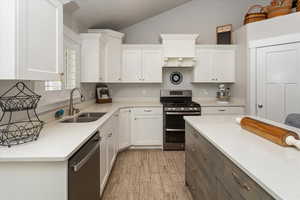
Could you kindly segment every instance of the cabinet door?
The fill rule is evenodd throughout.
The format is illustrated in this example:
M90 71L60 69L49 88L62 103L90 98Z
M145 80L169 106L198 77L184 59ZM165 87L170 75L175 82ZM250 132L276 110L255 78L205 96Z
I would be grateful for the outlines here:
M197 59L197 63L195 67L194 68L194 82L214 82L213 71L213 51L210 49L198 49L196 53Z
M135 115L132 124L132 144L135 145L162 145L163 137L163 119L161 115L157 116L137 115L136 117Z
M103 76L104 72L102 67L102 64L100 64L101 59L100 55L104 52L100 51L102 45L103 45L99 34L81 34L82 41L81 46L81 82L96 82L103 81Z
M123 54L122 74L122 82L141 82L142 80L142 53L141 49L124 49Z
M229 49L231 50L214 50L213 59L213 76L214 81L219 82L235 82L235 50L233 50Z
M119 149L121 149L129 147L131 144L131 113L130 109L122 109L120 110L119 119Z
M258 81L257 90L258 116L282 123L284 121L288 114L300 112L300 108L299 104L300 100L300 81L299 77L300 71L300 43L295 43L293 44L288 44L269 47L262 48L257 51L258 58L257 63L257 79Z
M108 133L107 138L107 145L108 151L107 160L108 164L107 162L108 172L112 168L114 160L115 150L115 146L114 141L113 132L111 129Z
M60 76L59 74L62 73L63 63L63 6L59 0L40 0L38 1L19 1L21 10L19 20L20 18L20 39L20 58L19 75L20 79L37 80L59 80Z
M106 78L106 82L117 82L121 81L121 58L122 54L121 43L121 39L109 37L106 43L105 48L105 60Z
M105 187L106 180L108 175L108 170L107 166L108 166L107 162L107 158L108 152L106 136L103 134L101 134L100 152L100 175L101 193L102 193Z
M142 78L144 82L148 82L155 83L155 82L160 83L162 82L162 64L163 66L162 59L162 50L143 50L142 53L142 63L143 69L142 67L143 73L143 78Z
M119 150L119 112L115 114L114 113L113 120L113 132L114 146L114 150L115 148L114 152L115 152L114 156L115 158Z

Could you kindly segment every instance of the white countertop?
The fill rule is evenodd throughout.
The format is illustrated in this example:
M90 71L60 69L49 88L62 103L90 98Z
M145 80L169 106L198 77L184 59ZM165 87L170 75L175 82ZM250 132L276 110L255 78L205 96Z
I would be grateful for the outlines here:
M41 162L66 161L96 132L98 128L102 126L113 114L121 108L142 107L161 107L162 105L158 102L133 102L129 103L125 103L99 104L95 104L86 108L81 112L107 112L107 114L95 122L85 123L61 123L57 121L46 124L42 131L38 140L33 142L11 147L12 148L4 147L0 147L0 162Z
M300 184L300 175L299 171L300 167L300 151L294 148L282 147L243 129L235 122L236 116L203 116L199 117L185 117L185 120L197 130L218 149L222 152L239 167L276 199L283 200L300 200L300 192L299 188ZM293 129L293 130L298 130L299 135L299 129Z
M228 102L219 102L214 98L200 98L194 97L193 100L194 102L198 103L203 107L245 107L245 105L246 105L244 100L233 98Z

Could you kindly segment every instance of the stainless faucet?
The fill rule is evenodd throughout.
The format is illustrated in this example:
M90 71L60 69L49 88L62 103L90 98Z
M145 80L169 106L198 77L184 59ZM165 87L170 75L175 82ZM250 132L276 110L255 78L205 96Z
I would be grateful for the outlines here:
M82 94L81 90L79 88L75 88L71 90L70 94L70 98L69 111L69 115L72 116L75 114L80 112L80 110L76 108L74 108L74 102L73 100L74 96L74 92L77 91L80 93L81 102L82 102L86 99L85 98Z

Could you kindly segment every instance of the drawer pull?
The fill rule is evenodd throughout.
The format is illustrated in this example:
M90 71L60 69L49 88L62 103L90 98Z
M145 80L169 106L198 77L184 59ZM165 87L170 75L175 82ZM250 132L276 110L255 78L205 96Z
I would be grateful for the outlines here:
M225 112L227 110L223 109L219 109L220 112Z
M236 173L232 172L232 175L236 183L242 187L244 189L248 191L252 190L251 189L247 184L241 182L241 181Z

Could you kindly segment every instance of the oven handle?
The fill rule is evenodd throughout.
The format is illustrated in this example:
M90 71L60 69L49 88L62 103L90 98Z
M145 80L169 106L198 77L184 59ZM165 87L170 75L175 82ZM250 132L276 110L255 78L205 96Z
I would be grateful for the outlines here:
M166 129L167 132L185 132L185 129Z
M166 112L166 115L201 115L201 112Z
M72 167L74 171L74 172L78 172L90 159L94 154L100 147L100 139L96 144L84 158L76 164L75 163Z

